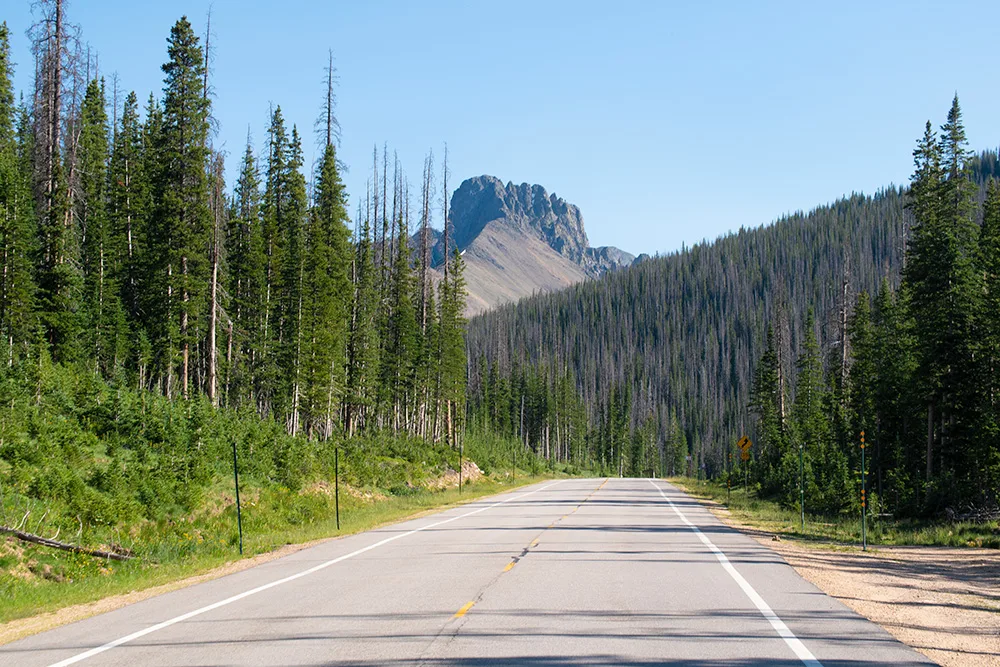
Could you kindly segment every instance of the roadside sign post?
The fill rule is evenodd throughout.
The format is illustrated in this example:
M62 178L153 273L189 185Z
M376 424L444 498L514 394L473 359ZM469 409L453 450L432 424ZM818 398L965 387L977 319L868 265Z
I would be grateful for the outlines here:
M737 445L741 451L741 464L743 468L745 484L744 483L745 495L748 495L748 463L750 459L750 450L753 444L751 440L745 435L738 441Z
M800 466L800 510L801 530L804 534L805 529L804 526L804 493L804 445L800 442L799 450Z
M732 453L729 451L727 455L728 459L727 482L727 505L729 505L731 496L732 476Z
M339 500L339 447L335 447L335 510L337 531L341 530L340 529Z
M243 556L243 539L241 515L241 509L238 472L237 453L236 440L233 438L232 445L235 493L235 495L237 513L239 554Z
M865 432L861 430L861 502L862 524L862 547L863 551L867 551L866 526L867 510L866 487L866 459Z

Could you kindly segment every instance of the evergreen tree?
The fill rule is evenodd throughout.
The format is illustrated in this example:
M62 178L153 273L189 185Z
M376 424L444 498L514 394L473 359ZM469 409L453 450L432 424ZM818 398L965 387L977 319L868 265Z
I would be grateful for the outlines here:
M876 461L886 461L887 470L875 467L874 487L879 496L891 499L892 506L906 512L916 512L923 500L920 481L924 478L925 458L921 447L913 445L922 441L921 421L918 415L926 408L925 397L916 385L917 361L914 320L907 315L910 308L908 294L905 288L897 295L891 288L888 280L883 280L877 298L872 320L874 329L874 356L876 360L875 424L865 430L870 440L874 440Z
M140 127L141 147L139 166L142 187L138 188L136 193L140 198L139 210L144 216L143 224L135 227L137 239L136 247L138 284L136 303L138 333L136 343L137 384L144 388L158 388L164 395L173 390L172 371L173 356L176 344L176 325L171 313L172 288L168 280L168 268L172 273L172 265L165 261L164 229L158 214L158 207L164 183L161 155L163 146L162 133L164 121L162 108L151 93L145 106L145 121Z
M271 412L275 402L281 402L280 387L281 382L278 361L283 342L282 336L283 280L282 252L285 244L282 234L286 218L287 198L285 191L287 179L288 138L280 105L272 110L268 134L268 153L261 216L261 235L265 261L264 265L263 338L259 376L258 401L261 414L267 414Z
M756 367L750 399L750 410L757 416L756 433L756 446L757 456L755 473L764 493L769 494L777 492L781 486L780 471L780 464L784 456L787 444L784 420L779 407L782 390L779 381L777 348L773 328L768 327L765 350Z
M464 316L466 297L466 291L464 277L464 263L457 246L448 259L449 264L448 279L440 283L440 311L438 336L439 352L439 372L441 379L441 394L445 407L446 431L450 443L455 443L455 434L460 431L455 422L465 411L466 376L467 360L464 334L465 328Z
M301 171L303 163L301 141L296 129L293 125L291 139L284 149L283 169L279 177L276 228L278 244L276 248L279 270L277 286L279 290L277 326L277 349L280 384L278 412L285 417L289 433L293 435L300 431L302 391L303 302L305 225L308 208L305 179Z
M882 435L877 407L877 394L879 386L879 360L876 333L868 294L863 292L859 296L849 323L849 330L852 343L851 350L851 362L848 380L849 410L849 451L856 451L855 443L859 440L861 431L865 431L870 458L869 469L876 473L876 478L880 478L886 462L882 459L884 452L881 446ZM857 456L850 456L851 467L856 469Z
M160 168L157 174L155 229L150 241L157 262L156 271L165 277L165 320L158 323L158 339L166 344L165 390L168 396L173 394L173 375L177 372L181 395L188 397L191 388L193 370L199 365L191 356L199 344L207 321L206 303L210 269L207 253L211 226L208 198L209 150L207 145L209 101L203 94L204 58L198 39L186 17L182 17L173 27L168 42L168 62L163 65L164 87L163 116L158 149ZM171 332L176 329L176 350L173 344Z
M971 437L976 416L965 409L974 391L973 338L973 318L977 308L978 282L975 270L975 225L971 218L972 203L968 169L968 155L960 107L955 97L939 141L933 143L933 134L928 127L915 153L916 170L911 191L911 206L915 222L905 275L916 326L920 378L927 406L926 480L930 482L936 468L946 473L937 477L939 490L950 494L957 470L965 467L960 455Z
M351 295L348 271L351 257L344 188L339 175L335 150L332 144L327 144L320 165L316 188L315 205L312 212L307 240L304 337L306 342L305 360L307 383L305 406L310 432L327 438L332 435L335 405L341 400L345 382L344 376L348 317Z
M11 366L26 356L34 335L34 298L35 288L32 269L32 255L34 251L34 211L30 182L30 160L32 153L32 137L26 111L19 113L15 106L12 84L13 66L10 58L9 32L5 22L0 27L0 331L4 365Z
M363 224L356 250L353 286L354 295L348 343L347 389L344 410L345 429L349 437L371 426L369 421L376 396L379 365L379 346L376 322L378 299L370 225L367 218Z
M235 188L233 210L230 215L229 233L226 240L229 269L228 291L231 297L232 335L233 356L228 367L228 378L225 383L228 403L237 404L245 401L258 407L257 400L260 391L262 359L266 347L265 330L267 294L266 271L267 264L261 226L261 201L258 169L249 137Z
M137 98L134 92L130 92L124 102L120 124L115 132L113 149L110 160L109 197L112 234L116 243L111 249L112 272L119 277L121 296L124 308L132 320L140 319L140 287L142 280L140 248L145 236L145 225L148 212L148 190L143 167L143 142L142 129L139 119Z
M404 219L401 214L396 222L399 240L392 268L386 328L382 344L381 367L381 407L386 423L396 432L409 428L411 414L410 410L414 404L412 393L415 379L415 363L417 359L418 329L416 315L412 299L413 286L410 245L405 241L409 237Z
M96 79L89 83L83 103L80 121L80 135L77 156L81 192L75 203L83 237L83 262L85 293L86 339L91 350L87 356L102 373L112 375L119 371L127 356L127 328L119 294L116 249L119 244L109 217L107 203L109 149L108 140L109 133L103 87Z
M981 418L973 464L979 472L975 491L981 504L997 504L1000 491L1000 410L1000 188L996 180L990 180L983 209L983 220L978 243L978 263L983 279L983 293L978 315L980 391L979 412Z

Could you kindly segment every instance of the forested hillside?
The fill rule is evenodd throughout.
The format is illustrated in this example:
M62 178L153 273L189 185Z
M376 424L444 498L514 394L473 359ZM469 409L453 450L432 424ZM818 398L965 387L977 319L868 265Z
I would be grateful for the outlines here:
M296 491L329 478L338 446L351 484L411 492L425 480L457 466L464 433L466 375L463 262L454 245L445 244L446 270L432 283L429 263L405 242L415 227L430 223L433 170L429 165L422 182L423 204L411 220L411 195L405 174L376 151L369 191L357 201L358 218L351 222L337 153L333 56L326 65L326 84L317 94L320 158L312 170L303 163L303 137L298 127L263 99L258 112L269 115L269 131L259 147L249 138L232 188L224 182L224 154L213 145L212 80L205 55L207 44L184 17L167 34L162 89L140 106L139 95L109 84L60 0L46 0L35 7L39 20L30 32L36 82L19 97L12 87L13 62L6 23L0 32L0 525L98 540L146 521L164 527L189 519L211 501L231 506L231 476L237 454L251 487L279 498L280 512L298 513L303 500ZM470 441L484 466L493 454ZM441 172L447 192L447 162Z
M500 426L537 449L558 456L580 456L623 474L724 474L737 439L744 433L758 441L754 454L766 492L783 493L798 486L798 465L778 471L785 449L794 452L802 439L828 439L836 455L836 472L825 469L816 452L815 475L840 475L839 500L826 502L826 508L839 509L856 496L848 487L854 478L857 436L848 432L865 427L888 447L889 439L905 448L923 423L924 436L915 449L922 458L928 417L916 404L894 414L869 412L862 424L830 409L817 418L815 411L836 402L847 412L847 378L857 362L855 323L865 316L871 294L883 302L879 317L890 317L888 306L910 298L898 293L908 245L911 266L927 229L908 190L891 186L872 196L856 194L809 212L786 216L771 225L740 231L553 294L533 297L474 318L469 324L470 413L475 421ZM977 231L963 231L963 247L946 251L959 255L968 274L974 258L983 273L990 273L975 245L987 179L998 176L996 154L990 151L973 160L963 151L942 183L966 183L958 216ZM877 461L879 480L895 475L900 485L913 484L905 501L911 510L928 498L917 490L939 480L929 475L920 482L884 457ZM758 363L766 357L774 376L770 395L779 418L769 425L762 417ZM987 285L980 281L964 292L963 319L990 310L978 298ZM941 484L954 492L959 465L992 466L986 459L956 458L936 470L952 480ZM573 447L549 447L554 435L565 441L578 402L585 406L587 418L576 430ZM995 502L996 489L980 478L977 491L948 496L944 503L976 498L978 502ZM887 341L882 355L897 354L917 360L917 352L906 347L909 328ZM808 417L826 425L803 431L801 403L813 388ZM826 480L816 483L813 507L831 490ZM904 316L917 327L929 313L915 308ZM563 399L567 377L576 387L574 402ZM905 393L909 381L904 368L895 390ZM948 423L931 438L949 442ZM926 270L929 277L948 270L942 263ZM966 401L965 411L991 408ZM941 354L949 347L941 342L933 354ZM986 331L986 319L979 319L978 332ZM926 242L948 249L945 240ZM949 239L950 231L934 232Z

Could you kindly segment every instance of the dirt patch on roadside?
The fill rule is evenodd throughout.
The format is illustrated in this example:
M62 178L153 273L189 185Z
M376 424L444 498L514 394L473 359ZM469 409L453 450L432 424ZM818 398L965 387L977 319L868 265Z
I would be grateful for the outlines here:
M366 503L372 503L385 500L389 497L379 491L368 491L359 489L344 483L340 483L340 489L343 494L354 498ZM324 495L330 497L335 496L335 485L325 480L320 480L304 488L300 491L300 495Z
M426 483L426 487L433 490L439 490L452 487L458 487L459 483L459 475L457 471L453 470L449 470L435 479L431 480ZM463 485L475 482L482 478L483 474L476 463L472 461L466 460L462 462L462 481Z
M1000 667L1000 550L945 547L875 547L864 553L857 547L820 548L803 546L787 539L774 542L772 534L736 522L725 508L710 501L701 500L723 522L744 532L779 554L806 579L853 610L884 628L895 637L945 667Z
M202 574L143 590L108 597L94 602L70 606L51 612L0 624L0 646L34 634L110 611L165 593L245 570L334 538L325 538L302 544L288 545L267 553L222 565Z

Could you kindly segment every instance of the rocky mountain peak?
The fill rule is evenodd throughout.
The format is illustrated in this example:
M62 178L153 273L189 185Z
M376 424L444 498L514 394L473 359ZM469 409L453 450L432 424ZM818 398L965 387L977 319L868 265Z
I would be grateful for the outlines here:
M458 248L463 249L479 236L488 223L499 220L538 236L559 254L577 263L583 263L589 244L579 208L567 202L553 193L549 194L542 185L509 182L505 185L496 177L484 175L465 180L453 194L451 205L451 219Z

